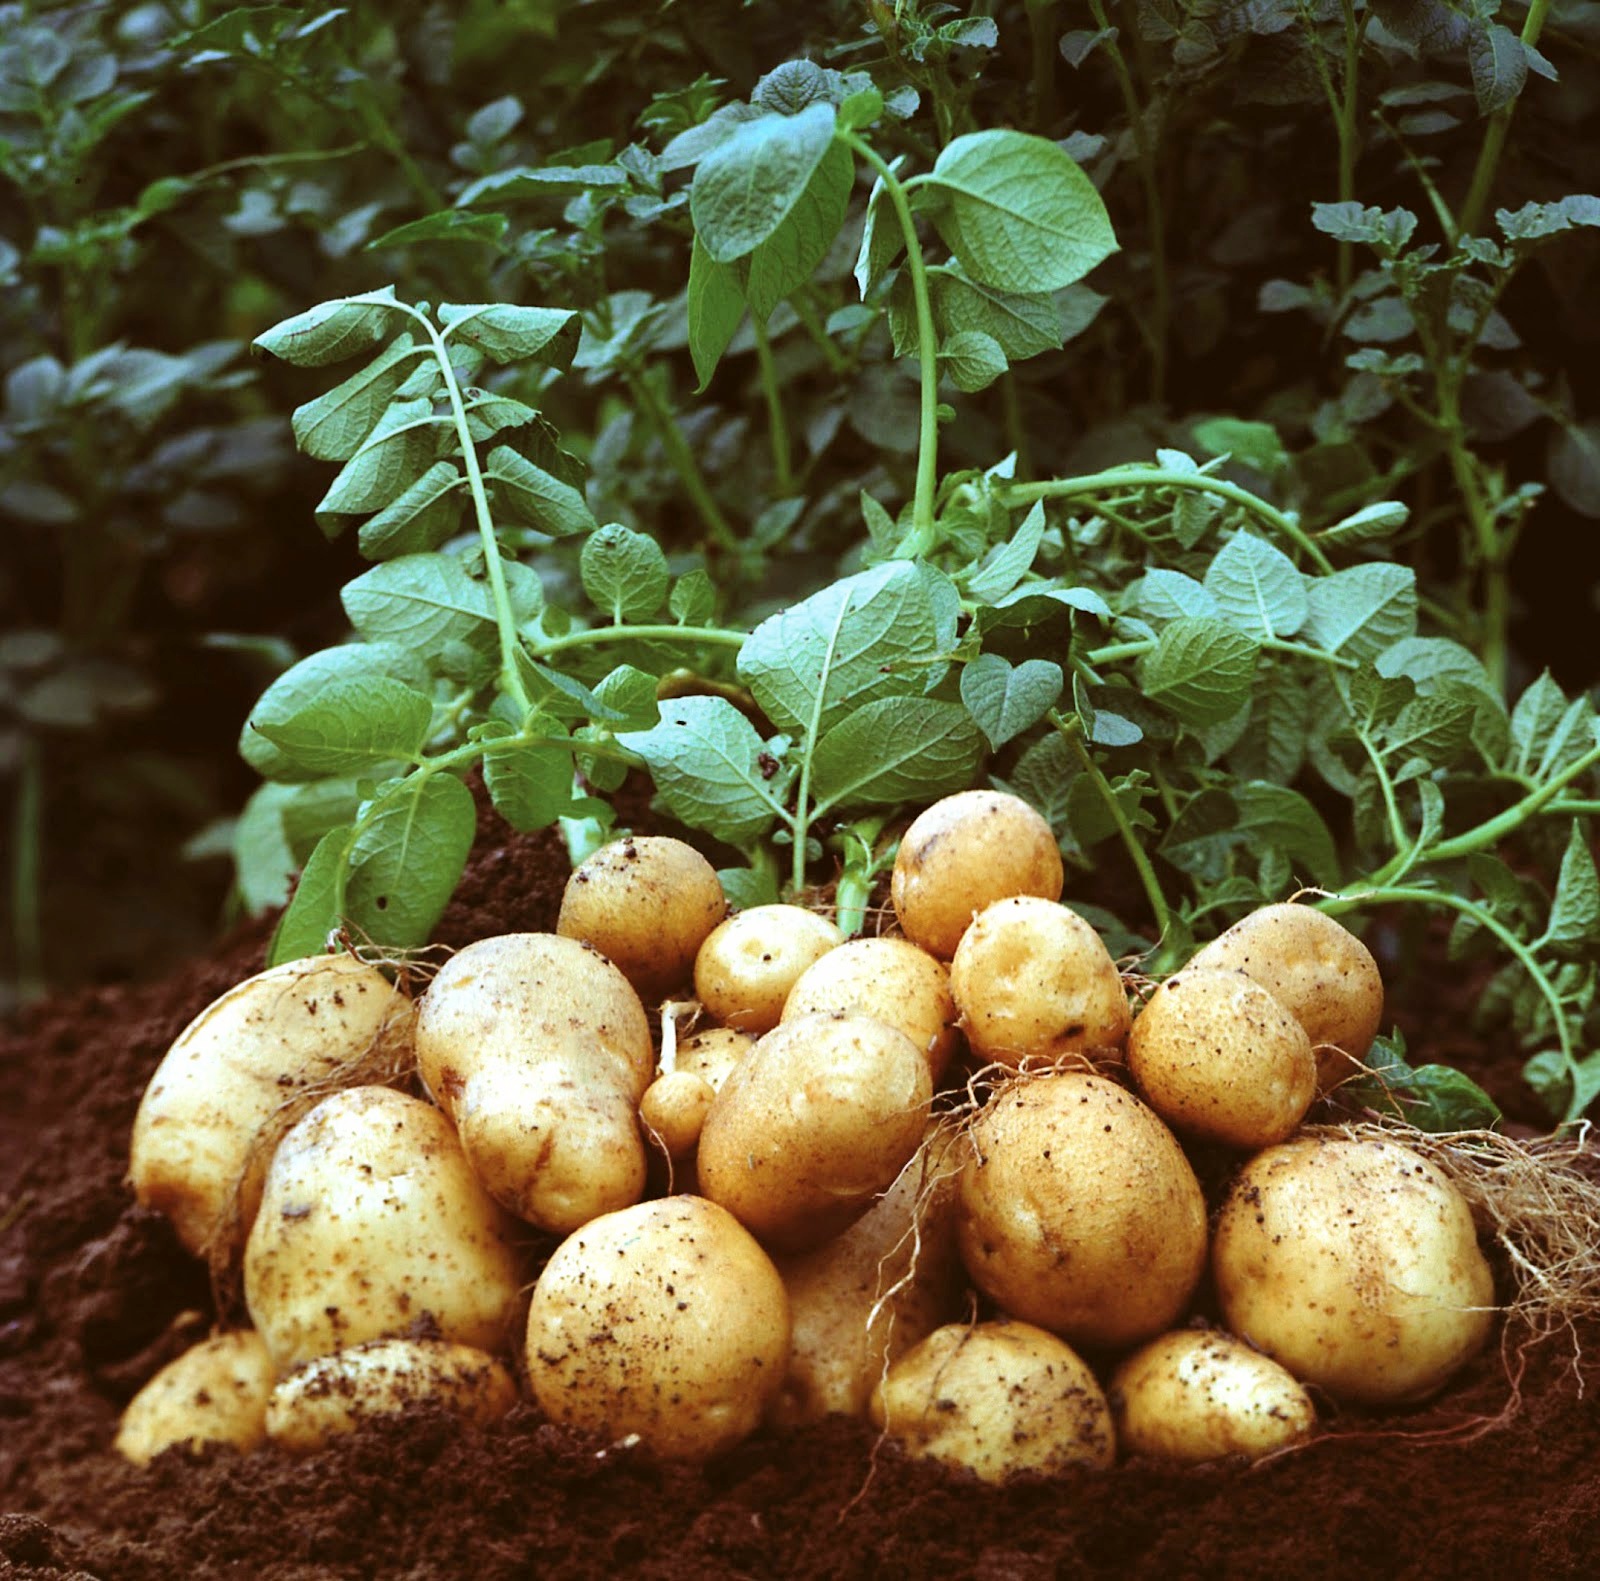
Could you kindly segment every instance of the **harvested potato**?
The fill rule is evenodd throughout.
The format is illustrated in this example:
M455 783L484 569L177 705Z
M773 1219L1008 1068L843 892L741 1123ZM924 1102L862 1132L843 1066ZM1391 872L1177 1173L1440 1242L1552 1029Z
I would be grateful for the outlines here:
M502 1418L516 1403L518 1389L507 1366L480 1349L446 1341L393 1338L372 1341L312 1360L289 1374L273 1390L266 1414L266 1434L273 1443L292 1452L308 1453L380 1416L396 1415L421 1402L437 1405L466 1420L485 1426Z
M1435 1392L1482 1346L1493 1324L1494 1285L1465 1200L1436 1167L1397 1142L1309 1135L1260 1153L1238 1176L1218 1220L1212 1268L1228 1328L1338 1399L1377 1405L1419 1400Z
M1120 1051L1129 1029L1130 1015L1120 976L1102 940L1090 925L1070 909L1046 899L1022 896L1000 900L981 911L962 937L951 962L950 985L969 1044L981 1059L1017 1067L1026 1060L1056 1062L1070 1055Z
M929 1114L932 1088L926 1059L904 1034L867 1016L816 1014L788 1020L762 1038L729 1076L712 1104L700 1136L697 1167L701 1194L725 1207L766 1243L790 1251L811 1248L846 1229L893 1180L918 1148Z
M695 993L708 1011L725 1026L758 1035L777 1026L793 983L815 962L844 941L838 928L824 917L794 905L764 905L741 911L719 924L703 942L694 962Z
M512 1244L515 1226L475 1179L448 1120L429 1104L391 1089L366 1086L337 1093L313 1108L283 1139L268 1171L262 1203L246 1247L244 1274L246 1304L279 1372L370 1339L400 1336L428 1325L438 1336L492 1351L502 1346L517 1312L520 1270Z
M325 1090L375 1079L404 1064L410 1051L412 1004L374 968L347 954L292 961L251 977L211 1004L184 1029L158 1066L141 1102L132 1133L129 1181L140 1203L169 1217L186 1249L199 1257L238 1251L254 1217L273 1141Z
M705 1119L716 1093L705 1079L692 1071L675 1070L657 1077L640 1101L640 1117L648 1132L668 1156L675 1160L687 1157L697 1146Z
M719 1090L732 1070L754 1045L756 1039L749 1034L729 1028L709 1027L677 1040L673 1069L693 1073L708 1083L714 1091Z
M1316 1061L1304 1028L1270 993L1242 972L1192 967L1168 978L1154 993L1132 1026L1127 1052L1127 1064L1149 1105L1179 1132L1237 1147L1256 1149L1286 1140L1300 1124L1316 1093Z
M1279 1364L1230 1336L1214 1332L1187 1330L1166 1334L1140 1349L1120 1365L1107 1392L1123 1452L1179 1463L1196 1464L1238 1455L1254 1459L1310 1436L1316 1421L1315 1407L1302 1385Z
M576 868L565 887L556 933L592 946L617 966L643 999L656 1000L688 981L701 944L726 915L727 903L714 869L699 852L685 842L665 836L638 836L616 841L600 849Z
M957 1047L956 1010L945 965L905 939L878 937L852 940L827 953L800 976L787 998L781 1019L784 1023L807 1015L853 1013L871 1016L902 1031L925 1055L933 1081L937 1082Z
M1064 872L1058 842L1049 824L1031 805L1015 796L992 790L970 790L946 797L932 804L911 823L900 841L891 881L891 899L905 937L941 959L950 960L974 915L996 901L1015 896L1032 896L1056 903L1062 895Z
M1207 1242L1206 1208L1198 1182L1177 1141L1152 1111L1115 1083L1098 1077L1062 1072L1016 1080L991 1099L972 1121L960 1189L959 1247L974 1282L1008 1313L1088 1346L1124 1346L1159 1334L1181 1316L1204 1268Z
M415 1034L419 1069L429 1090L453 1120L473 1170L494 1198L516 1215L545 1229L567 1232L597 1215L637 1201L645 1188L647 1161L637 1108L654 1072L654 1055L644 1006L619 969L582 943L551 934L521 933L483 939L458 952L440 969L422 1002Z
M553 1420L617 1440L636 1433L657 1455L700 1460L721 1453L754 1432L782 1381L790 1340L790 1308L779 1273L755 1239L727 1211L697 1196L676 1196L637 1205L593 1220L558 1246L535 1286L528 1318L526 1358L530 1386L541 1409Z
M997 1483L1023 1470L1054 1474L1076 1464L1106 1469L1115 1462L1115 1436L1108 1403L1089 1367L1057 1336L1023 1322L1001 1321L974 1325L956 1324L940 1328L895 1363L872 1396L872 1419L911 1454L966 1467L985 1481Z
M265 1440L268 1402L274 1383L274 1368L265 1343L253 1329L220 1333L194 1346L156 1373L125 1407L115 1442L117 1452L141 1467L173 1444L194 1448L210 1444L225 1444L249 1453Z
M1361 940L1332 918L1310 906L1286 903L1266 906L1249 914L1199 951L1189 966L1242 971L1273 994L1304 1027L1317 1058L1319 1089L1325 1091L1358 1072L1380 1027L1385 995L1376 962Z

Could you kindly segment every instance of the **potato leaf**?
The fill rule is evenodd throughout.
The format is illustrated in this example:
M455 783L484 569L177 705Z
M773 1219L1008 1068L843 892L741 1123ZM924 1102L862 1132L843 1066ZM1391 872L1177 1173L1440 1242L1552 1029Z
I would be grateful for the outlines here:
M461 781L446 773L430 775L413 774L386 795L350 848L344 918L355 932L398 948L411 948L426 943L460 879L476 830L476 811L471 793Z

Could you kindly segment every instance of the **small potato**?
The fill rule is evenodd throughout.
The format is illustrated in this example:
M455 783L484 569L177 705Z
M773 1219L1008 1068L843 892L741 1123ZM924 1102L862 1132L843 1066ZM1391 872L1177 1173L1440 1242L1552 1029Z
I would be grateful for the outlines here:
M1015 896L1033 896L1055 903L1061 896L1065 878L1059 845L1049 824L1031 805L1014 796L993 790L970 790L942 798L923 811L902 835L891 879L891 899L905 937L948 962L975 914L996 901Z
M790 1306L777 1270L754 1238L727 1211L697 1196L676 1196L640 1204L593 1220L560 1245L537 1280L529 1312L525 1352L530 1385L538 1405L550 1419L616 1440L636 1433L655 1454L674 1459L703 1459L722 1453L753 1433L781 1384L790 1343Z
M1094 928L1067 907L1045 899L1025 896L1001 900L983 909L962 937L951 964L950 983L969 1045L981 1059L1017 1067L1025 1060L1056 1062L1069 1055L1121 1050L1131 1022L1126 995L1114 962Z
M973 1281L1010 1315L1055 1331L1075 1344L1108 1348L1136 1343L1170 1328L1184 1311L1204 1269L1207 1243L1206 1208L1198 1182L1176 1139L1146 1105L1108 1079L1071 1073L1019 1078L990 1100L974 1119L960 1187L960 1247Z
M844 941L838 928L824 917L794 905L765 905L743 910L718 925L701 945L694 964L695 993L711 1015L726 1026L758 1035L774 1028L780 1020L786 998L798 978L821 957Z
M719 1090L733 1069L755 1044L755 1037L729 1028L709 1027L683 1038L677 1042L674 1069L695 1074L708 1083L714 1091Z
M209 1444L225 1444L249 1453L265 1440L268 1402L274 1383L274 1370L266 1345L253 1329L221 1333L196 1345L157 1372L132 1399L124 1410L114 1448L127 1459L141 1467L173 1444L194 1448Z
M1245 917L1195 954L1188 966L1241 971L1272 993L1305 1029L1317 1058L1319 1090L1325 1091L1358 1073L1381 1024L1385 993L1375 960L1359 939L1332 918L1310 906L1285 903L1263 907Z
M674 1160L685 1158L696 1149L706 1116L715 1096L715 1091L705 1079L691 1071L675 1070L657 1078L646 1091L640 1103L640 1118L654 1141Z
M864 1015L816 1015L786 1021L761 1039L728 1078L714 1100L700 1136L697 1167L701 1194L726 1208L765 1243L791 1252L811 1248L839 1233L866 1211L874 1197L891 1184L918 1147L929 1116L932 1090L926 1059L904 1034Z
M1151 1108L1179 1132L1237 1147L1256 1149L1286 1140L1300 1124L1316 1093L1316 1063L1308 1036L1298 1021L1267 991L1241 972L1191 967L1167 979L1152 996L1132 1026L1127 1053L1128 1066Z
M1258 1154L1237 1177L1217 1222L1213 1261L1217 1291L1228 1328L1337 1399L1375 1405L1406 1403L1433 1394L1482 1347L1494 1322L1494 1282L1465 1200L1439 1169L1399 1143L1309 1135Z
M1091 1370L1063 1340L1028 1323L1000 1321L973 1325L955 1324L940 1328L894 1364L871 1398L873 1421L913 1455L966 1467L984 1481L998 1483L1023 1470L1053 1474L1076 1464L1104 1470L1114 1463L1116 1448L1110 1408Z
M509 1370L490 1354L469 1346L443 1341L394 1338L372 1341L316 1359L292 1371L273 1390L266 1414L266 1432L272 1443L297 1454L317 1450L377 1417L400 1414L416 1404L432 1403L481 1426L501 1419L517 1403L516 1383Z
M244 1266L246 1304L280 1374L320 1356L372 1339L398 1336L430 1324L439 1336L492 1351L503 1345L516 1314L521 1272L513 1247L514 1224L476 1181L447 1118L429 1104L388 1088L364 1087L335 1094L311 1110L282 1140L268 1173L260 1209L247 1244Z
M787 998L781 1019L784 1023L806 1015L852 1013L868 1015L900 1030L925 1054L932 1079L937 1083L957 1047L956 1010L945 966L905 939L875 937L852 940L827 953L799 977Z
M1253 1459L1307 1438L1315 1427L1316 1411L1307 1391L1278 1363L1225 1334L1187 1330L1167 1334L1143 1347L1119 1367L1107 1392L1123 1452L1189 1465L1238 1455Z
M727 903L715 871L703 856L687 843L665 836L641 836L616 841L600 849L581 864L567 881L555 932L593 947L617 966L644 1000L655 1001L688 981L701 944L726 915Z

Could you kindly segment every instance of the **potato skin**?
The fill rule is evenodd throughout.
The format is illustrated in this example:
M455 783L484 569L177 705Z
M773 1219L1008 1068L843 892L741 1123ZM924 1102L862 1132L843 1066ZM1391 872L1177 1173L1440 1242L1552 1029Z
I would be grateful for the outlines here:
M985 1482L998 1483L1023 1470L1054 1474L1076 1464L1104 1470L1114 1463L1116 1448L1110 1408L1091 1370L1061 1338L1025 1322L1001 1321L973 1325L955 1324L938 1329L896 1362L872 1395L872 1420L913 1455L967 1467Z
M730 1449L754 1431L781 1383L790 1343L790 1306L778 1271L753 1237L727 1211L699 1197L682 1195L639 1204L592 1221L560 1244L538 1279L529 1310L526 1343L528 1378L536 1401L550 1419L616 1440L635 1433L657 1454L672 1459L705 1459Z
M1005 793L978 788L942 798L921 812L902 835L891 879L891 899L905 937L941 959L950 960L975 913L998 900L1021 895L1059 902L1065 880L1058 841L1046 820L1027 802Z
M1218 1218L1213 1256L1215 1282L1227 1326L1303 1379L1338 1399L1379 1406L1419 1400L1435 1392L1483 1346L1493 1324L1494 1283L1464 1199L1436 1167L1397 1142L1306 1136L1260 1153L1238 1176Z
M755 1044L755 1038L749 1034L729 1028L707 1027L677 1041L674 1069L695 1074L708 1083L714 1091L719 1090L733 1069Z
M707 1011L725 1026L757 1035L773 1029L781 1019L785 1001L799 976L829 951L844 943L839 929L825 917L793 905L766 905L743 910L717 925L700 947L694 963L695 992Z
M1108 1079L1072 1073L1053 1073L1016 1080L989 1101L970 1125L969 1150L961 1177L959 1233L962 1256L975 1283L1007 1313L1087 1346L1125 1346L1157 1335L1181 1316L1205 1266L1207 1240L1206 1209L1199 1184L1175 1137L1143 1103Z
M691 1071L675 1070L657 1078L646 1091L640 1103L640 1118L654 1142L672 1159L682 1159L694 1151L716 1091L700 1076Z
M133 1464L144 1466L163 1450L176 1444L190 1448L222 1443L248 1453L265 1440L268 1403L276 1375L266 1345L256 1331L246 1329L218 1334L194 1346L161 1369L138 1392L124 1410L113 1447Z

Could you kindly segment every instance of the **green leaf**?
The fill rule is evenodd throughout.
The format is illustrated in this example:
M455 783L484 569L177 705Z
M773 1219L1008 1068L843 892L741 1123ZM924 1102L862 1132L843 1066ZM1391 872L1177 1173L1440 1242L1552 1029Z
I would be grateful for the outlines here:
M856 709L821 736L812 758L812 787L819 815L826 809L926 801L970 786L984 753L983 736L964 706L923 698L888 697Z
M345 461L354 456L377 425L402 383L409 377L419 359L429 355L427 348L419 348L408 332L389 345L371 363L322 396L295 409L291 424L299 449L316 459Z
M1047 293L1023 293L998 290L967 278L956 266L941 266L927 272L935 322L947 338L968 330L991 336L1009 360L1023 360L1063 346L1061 318L1054 297Z
M809 281L844 225L853 181L853 163L848 149L843 143L832 143L781 224L750 253L743 289L754 319L765 324L779 303Z
M559 538L594 531L596 522L580 490L550 474L507 445L491 450L484 468L484 476L495 483L495 498L511 519Z
M1513 103L1521 93L1528 75L1527 53L1519 37L1501 23L1474 20L1468 30L1467 54L1479 115L1489 116Z
M606 675L595 687L595 695L620 715L622 728L629 730L648 730L659 721L658 682L656 676L624 662Z
M780 898L777 882L772 873L750 868L717 869L717 876L731 911L739 911L761 905L776 904Z
M1228 756L1230 770L1242 779L1251 779L1286 785L1294 782L1304 762L1312 721L1311 694L1299 676L1287 666L1275 664L1258 673L1251 700L1250 717L1245 732Z
M675 620L681 625L704 626L715 616L716 594L715 586L706 572L698 568L688 572L675 583L668 601L669 610Z
M258 336L251 344L297 366L318 367L371 351L394 327L402 311L391 285L369 293L326 302L285 320Z
M589 192L625 188L631 179L625 167L615 164L581 164L538 167L520 166L488 174L471 183L461 191L456 200L459 206L469 207L486 201L506 201L577 197Z
M1283 638L1293 636L1307 619L1308 601L1303 580L1290 558L1263 539L1241 530L1233 535L1213 559L1203 585L1216 603L1220 616L1257 636Z
M1415 699L1406 705L1383 735L1384 755L1403 765L1410 759L1419 759L1431 769L1448 766L1458 760L1469 744L1471 726L1476 712L1474 702L1448 692L1442 692Z
M866 207L863 233L854 272L862 299L866 298L896 260L905 245L905 237L888 190L881 176L874 182ZM888 168L897 178L906 162L903 154L891 161Z
M1219 724L1234 717L1248 700L1259 647L1251 637L1222 621L1188 616L1168 624L1141 665L1141 679L1145 695L1171 709L1186 724L1199 727Z
M1008 362L999 342L989 335L980 331L960 331L945 341L939 350L938 359L941 367L958 389L970 394L984 389L1007 371Z
M363 250L369 252L391 247L402 247L431 241L497 244L502 240L509 225L508 217L498 213L471 213L458 209L440 211L394 228L365 243Z
M1404 526L1409 518L1409 508L1402 503L1393 501L1380 501L1365 507L1345 517L1318 535L1323 544L1348 544L1368 541L1385 537Z
M1415 633L1418 606L1415 573L1410 568L1388 563L1373 563L1352 567L1312 581L1308 590L1309 614L1304 635L1314 644L1327 652L1359 660L1373 660L1388 646Z
M960 682L961 699L994 750L1019 735L1043 717L1059 698L1065 681L1061 667L1050 660L1030 659L1016 666L997 654L985 653L963 667Z
M340 825L328 831L319 842L303 869L291 901L275 929L267 954L268 967L321 954L327 949L329 938L342 924L337 901L339 881L345 866L346 853L354 832L353 825Z
M288 901L292 878L297 866L284 825L283 804L294 793L291 786L269 782L259 785L246 802L235 822L232 848L239 894L248 915L258 916Z
M455 463L440 460L382 510L367 519L359 530L359 550L369 560L383 560L436 549L454 534L460 518L465 480Z
M1501 1119L1500 1111L1489 1096L1463 1073L1435 1063L1414 1069L1404 1058L1403 1047L1390 1039L1378 1038L1366 1058L1367 1072L1340 1085L1337 1096L1344 1105L1355 1104L1398 1119L1432 1134L1492 1127Z
M992 547L965 579L966 591L973 600L981 604L992 604L1010 594L1031 568L1041 545L1046 525L1046 517L1042 501L1036 501L1010 539Z
M1256 853L1264 849L1281 850L1295 866L1297 876L1323 884L1337 883L1339 868L1335 844L1326 823L1308 800L1297 792L1279 784L1254 782L1235 785L1233 793L1239 812L1239 830L1248 850Z
M437 652L448 642L492 638L493 610L488 584L471 577L459 559L443 553L406 555L386 562L348 583L341 596L345 611L356 630L370 641L393 642L420 654Z
M431 775L412 774L383 803L351 847L346 888L346 919L355 934L390 948L414 948L427 942L462 875L476 830L476 811L471 793L461 781L446 773Z
M1279 472L1290 462L1276 428L1270 424L1227 417L1218 417L1195 424L1194 432L1197 442L1212 456L1229 455L1241 463L1269 476Z
M484 780L494 806L503 818L518 832L532 832L549 826L568 811L573 799L573 749L564 736L557 736L560 727L552 720L545 724L553 739L533 741L518 740L490 741L483 762Z
M446 326L444 339L474 347L498 365L530 359L563 372L570 367L580 339L581 321L577 313L569 310L499 304L441 304L437 310L440 321Z
M1204 585L1183 573L1160 568L1146 570L1139 584L1138 607L1149 619L1165 621L1189 617L1221 619L1222 611L1216 599Z
M1562 501L1578 514L1592 520L1600 519L1600 420L1583 424L1563 423L1552 436L1549 449L1548 472L1550 484Z
M384 411L374 428L342 468L317 507L318 518L378 511L386 506L425 473L438 455L443 422L435 416L430 399L397 399Z
M1563 1119L1569 1114L1583 1114L1600 1095L1600 1051L1594 1052L1577 1062L1577 1093L1573 1092L1573 1074L1560 1051L1552 1050L1534 1056L1524 1064L1522 1075L1555 1119Z
M426 696L401 682L379 676L334 681L320 689L316 696L286 717L256 723L255 728L283 753L294 768L318 775L371 773L380 765L415 757L427 736L432 716L432 704Z
M695 235L692 245L687 301L689 345L698 381L697 394L704 391L744 316L745 303L734 268L711 259L699 237Z
M654 539L616 523L596 529L584 542L580 562L582 583L591 601L617 624L644 621L659 611L666 598L671 578L664 554Z
M1544 943L1556 948L1576 946L1591 947L1600 943L1600 881L1593 852L1579 821L1574 819L1568 844L1563 857Z

